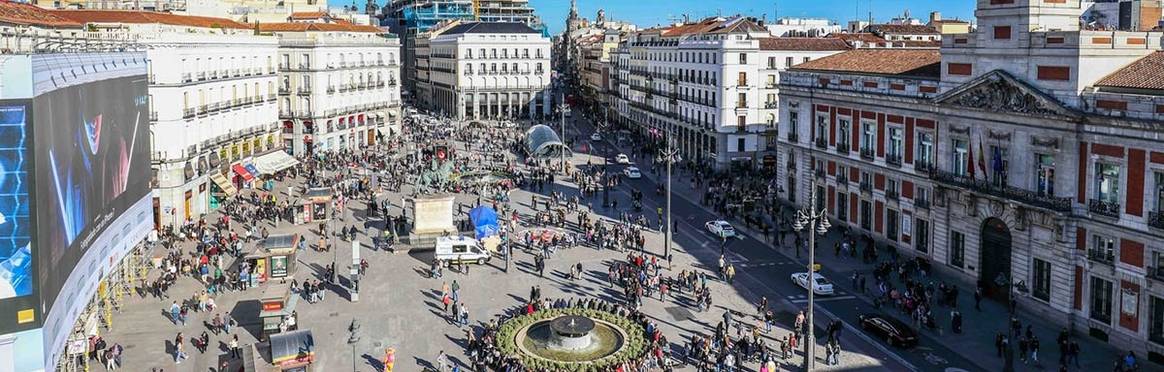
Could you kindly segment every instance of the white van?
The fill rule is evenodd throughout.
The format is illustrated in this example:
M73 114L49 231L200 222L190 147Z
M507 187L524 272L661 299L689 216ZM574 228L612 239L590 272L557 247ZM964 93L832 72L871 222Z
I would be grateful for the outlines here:
M436 242L435 251L435 258L450 264L465 262L474 262L482 265L489 261L492 257L490 253L482 248L479 242L475 239L463 236L452 236L448 237L438 237Z

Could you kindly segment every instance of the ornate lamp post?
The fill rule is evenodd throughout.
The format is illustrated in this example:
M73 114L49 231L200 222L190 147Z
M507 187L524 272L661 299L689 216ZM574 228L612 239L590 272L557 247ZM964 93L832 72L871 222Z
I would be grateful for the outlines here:
M806 371L811 371L815 363L814 348L815 348L813 319L814 297L814 275L816 271L815 256L815 234L824 235L830 226L826 209L816 210L816 189L814 181L810 187L809 207L797 211L793 226L796 231L809 230L809 262L807 266L808 270L806 279L808 290L808 308L806 314L806 322L805 357L804 363Z
M670 257L669 250L672 243L673 236L672 225L672 173L673 163L679 160L678 150L675 147L669 132L666 133L666 147L661 153L660 160L666 163L666 220L664 250L664 254L663 258L666 259ZM721 244L721 256L723 253L723 247Z
M349 338L347 342L352 348L352 360L353 372L357 372L357 368L356 345L360 339L358 332L360 328L360 324L353 317L353 319L349 327Z

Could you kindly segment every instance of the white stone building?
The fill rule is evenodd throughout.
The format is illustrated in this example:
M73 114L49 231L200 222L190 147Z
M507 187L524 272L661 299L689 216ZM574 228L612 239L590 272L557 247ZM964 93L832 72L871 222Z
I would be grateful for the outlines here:
M857 237L866 236L910 258L919 258L930 270L963 280L962 288L983 287L986 296L1004 302L1014 299L1021 309L1156 360L1164 355L1164 226L1164 100L1164 32L1080 31L1078 19L1083 10L1078 0L1056 3L1028 0L997 2L980 0L976 13L979 26L973 33L943 35L941 49L861 49L798 65L783 74L780 83L782 101L777 181L783 198L804 205L813 186L818 193L817 205L827 208L835 226L846 225Z
M242 176L231 170L252 163L254 158L281 148L282 142L276 119L275 91L276 85L276 38L269 36L256 36L251 26L220 18L186 16L140 11L59 10L51 13L84 24L107 35L122 34L145 45L150 65L149 93L151 106L152 163L155 173L155 223L161 226L177 225L187 220L195 220L217 207L218 201L246 185L245 179L256 175Z
M539 32L522 23L466 22L451 27L429 37L429 79L432 91L431 101L425 105L459 119L518 118L541 118L549 115L551 110L550 85L550 40Z
M765 28L749 18L709 18L699 22L632 32L615 52L613 58L617 72L613 78L614 107L619 113L617 120L640 133L672 134L682 157L722 170L734 164L745 167L758 166L764 133L774 124L777 108L775 83L788 58L797 63L835 53L847 48L843 42L833 39L773 39Z
M320 151L356 150L385 140L400 132L399 43L396 37L373 26L362 26L344 23L276 23L260 24L260 30L278 36L278 65L280 69L278 80L279 118L287 152L298 157L307 156Z

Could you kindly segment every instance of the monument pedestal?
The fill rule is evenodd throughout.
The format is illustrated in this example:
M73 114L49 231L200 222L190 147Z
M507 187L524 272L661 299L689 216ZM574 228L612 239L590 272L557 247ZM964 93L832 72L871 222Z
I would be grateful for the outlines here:
M453 212L455 197L450 195L428 195L412 199L412 215L413 227L408 236L409 250L430 250L435 248L435 238L446 235L454 235L460 233L453 222Z

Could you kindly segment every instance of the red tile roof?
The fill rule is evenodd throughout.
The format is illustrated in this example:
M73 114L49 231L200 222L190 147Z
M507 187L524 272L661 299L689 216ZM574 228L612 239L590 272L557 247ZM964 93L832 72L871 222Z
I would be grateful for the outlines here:
M1156 51L1105 77L1095 84L1096 86L1134 89L1157 90L1164 90L1164 51Z
M321 11L311 11L309 12L295 12L291 13L290 18L291 19L305 20L306 19L319 19L327 16L327 12Z
M135 24L161 24L183 26L211 28L249 29L253 26L223 18L178 15L167 13L130 10L50 10L54 15L81 23L112 23Z
M939 50L909 49L857 49L817 59L794 66L791 69L868 74L910 76L915 77L939 78L941 59Z
M774 37L759 39L759 46L761 50L780 50L803 51L838 51L850 49L849 45L842 40L837 38L820 38L798 37Z
M905 25L883 24L876 25L871 25L866 27L866 31L882 34L907 34L911 35L926 34L939 34L939 32L930 26L922 25Z
M80 28L84 25L78 22L57 16L46 10L32 5L7 1L0 1L0 23L29 26L34 26L50 28Z
M358 32L381 33L386 32L375 26L365 25L357 25L349 23L319 23L290 22L286 23L259 23L259 30L262 32Z

